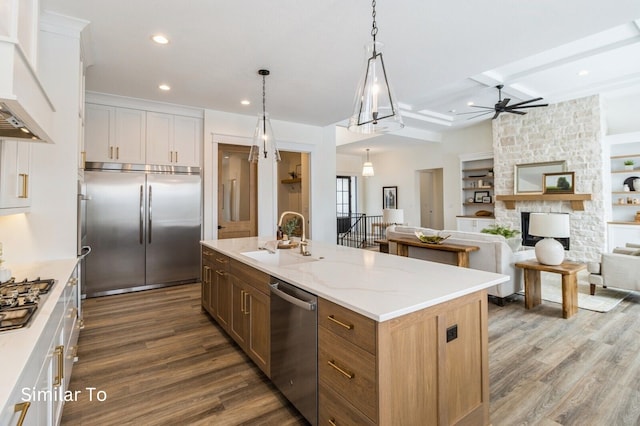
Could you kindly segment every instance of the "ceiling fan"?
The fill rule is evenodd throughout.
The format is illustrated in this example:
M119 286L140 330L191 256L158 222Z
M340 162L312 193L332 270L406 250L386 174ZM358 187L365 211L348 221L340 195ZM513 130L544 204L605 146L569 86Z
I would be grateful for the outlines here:
M539 101L544 99L540 97L520 102L512 105L508 105L511 99L509 98L502 99L501 89L505 86L501 84L496 86L499 92L499 101L492 107L471 105L471 107L486 109L489 110L481 113L475 112L471 112L458 114L458 115L473 114L478 114L468 119L475 118L492 113L494 113L492 119L497 118L500 114L504 112L522 115L527 113L519 110L522 108L545 107L549 104L526 105L530 103Z

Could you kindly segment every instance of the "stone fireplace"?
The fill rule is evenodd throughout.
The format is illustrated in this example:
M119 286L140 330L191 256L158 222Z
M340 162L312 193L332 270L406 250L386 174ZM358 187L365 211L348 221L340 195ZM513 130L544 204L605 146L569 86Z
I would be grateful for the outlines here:
M606 228L604 200L605 153L605 148L602 143L603 135L600 99L597 95L551 105L547 107L529 110L526 115L501 114L493 123L494 181L496 195L514 195L514 168L518 164L566 160L568 171L575 171L575 194L591 194L591 200L584 202L584 210L574 210L568 201L529 200L515 202L515 209L507 209L504 202L497 200L495 208L496 223L521 230L521 212L564 212L570 214L570 249L566 255L567 259L585 262L598 260L601 252L605 250L606 238Z

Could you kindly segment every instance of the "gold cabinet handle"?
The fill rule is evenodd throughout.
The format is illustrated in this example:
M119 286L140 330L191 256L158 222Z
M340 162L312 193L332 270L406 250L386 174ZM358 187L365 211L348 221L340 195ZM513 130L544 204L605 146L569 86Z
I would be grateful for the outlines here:
M20 412L21 413L17 422L17 426L22 426L24 422L26 415L31 403L29 402L23 402L14 405L14 413Z
M220 270L216 270L216 273L220 276L224 276L225 274L225 272Z
M57 375L55 376L53 386L57 387L61 386L63 381L64 375L64 345L56 346L54 353L58 357L57 362Z
M243 314L246 313L245 310L245 291L243 290L241 290L241 311Z
M212 252L205 249L203 249L203 255L208 256L209 256L213 253Z
M349 330L351 330L355 327L351 324L347 324L336 319L335 319L334 315L330 315L326 318L329 320Z
M69 279L68 284L69 286L73 286L77 285L78 279L75 277Z
M18 198L28 198L28 174L22 174L22 173L18 175L22 182L21 190L19 196L18 194Z
M113 146L110 146L109 149L109 158L112 159L113 159Z
M332 426L337 426L337 423L336 423L334 418L330 418L329 420L329 424Z
M245 315L249 315L250 313L249 307L250 305L250 299L247 299L247 296L249 296L249 293L245 291L243 297L245 309Z
M169 163L173 162L173 151L169 151L170 157L169 161L171 162Z
M206 283L210 282L209 281L210 267L205 265L204 268L204 272L203 281Z
M219 263L225 264L229 261L227 259L223 258L216 258L216 261Z
M329 360L327 363L333 368L349 379L353 379L355 376L355 374L343 369L337 365L335 363L333 360Z
M119 159L119 147L120 146L116 147L116 159Z
M177 164L178 160L178 151L175 151L175 161Z

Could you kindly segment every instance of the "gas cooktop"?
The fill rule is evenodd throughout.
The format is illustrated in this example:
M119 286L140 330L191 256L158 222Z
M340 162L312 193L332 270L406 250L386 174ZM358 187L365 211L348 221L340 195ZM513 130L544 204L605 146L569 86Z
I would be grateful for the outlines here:
M16 282L14 278L6 282L0 283L0 331L8 330L25 327L31 321L40 301L40 296L47 294L56 281L52 279L42 279L39 277L34 280L26 280Z

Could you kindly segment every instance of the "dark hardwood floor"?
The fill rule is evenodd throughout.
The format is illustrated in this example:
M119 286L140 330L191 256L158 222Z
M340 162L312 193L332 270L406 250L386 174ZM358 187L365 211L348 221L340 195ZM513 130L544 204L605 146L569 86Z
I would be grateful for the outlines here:
M198 283L156 290L85 300L83 305L85 324L79 339L78 363L74 367L70 390L80 391L78 400L65 403L62 425L292 425L305 424L301 417L232 341L200 308L200 287ZM640 419L640 295L632 294L612 311L605 314L582 310L568 320L562 319L560 305L547 302L527 312L520 297L503 307L489 303L489 327L491 419L493 425L639 425ZM97 400L99 390L107 393L104 401ZM88 388L95 388L91 401Z

